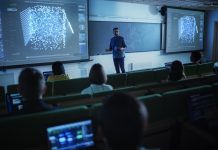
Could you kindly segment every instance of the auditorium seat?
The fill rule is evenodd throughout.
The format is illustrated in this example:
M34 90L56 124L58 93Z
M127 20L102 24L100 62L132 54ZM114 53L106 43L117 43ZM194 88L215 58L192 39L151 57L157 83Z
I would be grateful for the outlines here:
M209 62L207 63L199 64L198 67L198 74L201 76L207 76L214 75L215 74L213 70L214 64L213 62Z
M72 95L58 96L46 97L44 100L46 103L54 105L60 107L70 107L78 105L85 105L90 103L91 101L92 103L91 99L91 95L87 94L82 95L80 94L70 94Z
M184 65L184 70L185 74L187 77L188 78L195 78L199 77L198 72L198 66L195 64L191 64L193 65Z
M46 135L46 128L50 126L54 126L56 125L68 123L79 120L90 118L89 115L89 111L87 107L85 106L81 106L77 107L73 107L62 109L32 114L17 116L13 116L5 118L0 118L0 131L1 135L0 139L1 143L1 147L7 149L26 149L38 147L42 147L46 148L48 143L48 141Z
M184 119L188 117L188 109L187 100L189 97L190 96L194 94L200 94L212 92L212 86L208 85L204 85L204 86L195 87L183 89L171 91L163 93L164 102L163 100L164 110L165 112L167 117L173 119L180 118Z
M113 74L107 75L107 80L108 78L107 83L107 84L111 85L114 89L126 86L127 75L124 73L120 74Z
M53 84L52 82L46 82L46 92L44 96L47 97L52 96Z
M128 86L135 85L149 85L147 86L159 83L155 81L154 71L150 70L148 70L146 71L133 72L127 73L127 84Z
M65 95L75 93L80 93L82 90L90 85L89 78L76 78L78 79L65 80L61 81L57 81L53 83L54 85L53 92L53 96L58 95Z
M169 69L165 68L160 69L154 70L154 73L155 79L157 82L161 82L165 80L167 80L169 73Z
M153 95L143 96L138 97L136 98L142 102L144 103L147 108L149 116L149 123L152 123L156 121L156 122L161 120L164 119L164 115L163 102L163 97L159 94L151 94Z

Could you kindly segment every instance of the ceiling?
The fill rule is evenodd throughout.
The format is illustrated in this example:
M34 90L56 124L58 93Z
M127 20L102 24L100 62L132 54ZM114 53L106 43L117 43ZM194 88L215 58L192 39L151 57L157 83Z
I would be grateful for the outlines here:
M134 3L145 4L157 6L162 6L166 5L167 6L177 7L190 8L194 9L211 10L218 9L218 0L107 0L110 1L116 1L125 2Z

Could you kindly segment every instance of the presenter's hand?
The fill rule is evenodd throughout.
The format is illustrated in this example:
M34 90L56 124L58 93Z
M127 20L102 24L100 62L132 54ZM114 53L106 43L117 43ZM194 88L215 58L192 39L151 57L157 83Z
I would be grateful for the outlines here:
M122 48L117 48L117 50L122 51L124 51L125 48L121 47Z

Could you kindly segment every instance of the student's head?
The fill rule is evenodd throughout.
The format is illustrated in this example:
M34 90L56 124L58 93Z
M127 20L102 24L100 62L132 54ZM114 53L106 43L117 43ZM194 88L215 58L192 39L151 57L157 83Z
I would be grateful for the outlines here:
M192 53L191 51L190 61L193 63L201 63L201 60L202 56L200 52L198 51L193 51Z
M33 68L26 68L22 70L19 76L18 83L19 81L19 91L22 96L27 100L34 100L41 99L46 90L46 87L44 79L42 74L37 70Z
M100 85L106 83L107 81L107 77L101 64L97 63L98 64L94 64L91 68L89 74L89 79L92 84L96 84Z
M184 67L181 61L176 60L172 62L170 70L169 79L169 80L173 81L177 81L181 79L182 79L182 78L184 75Z
M145 130L147 125L147 110L143 104L135 99L135 98L126 94L121 93L117 93L109 97L104 100L104 103L99 115L100 127L101 130L106 142L111 149L114 150L134 150L141 146L144 133Z
M59 61L57 61L53 63L52 66L52 70L54 75L58 75L65 74L65 72L64 65Z
M119 28L118 27L114 27L113 30L113 34L116 36L120 35L119 34Z

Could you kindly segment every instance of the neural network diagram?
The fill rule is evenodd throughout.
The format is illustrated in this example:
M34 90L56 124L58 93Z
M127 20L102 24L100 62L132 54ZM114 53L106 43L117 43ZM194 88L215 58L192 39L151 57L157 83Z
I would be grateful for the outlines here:
M20 13L22 28L24 40L24 44L25 46L30 45L32 49L37 50L59 50L65 48L66 44L66 39L67 33L74 34L74 31L71 24L68 19L66 13L64 9L60 7L47 6L37 5L38 6L29 7L24 10Z
M185 16L181 17L178 21L178 34L179 32L178 36L179 40L184 44L191 44L195 42L195 38L197 33L198 33L198 29L196 23L196 18L193 16Z

